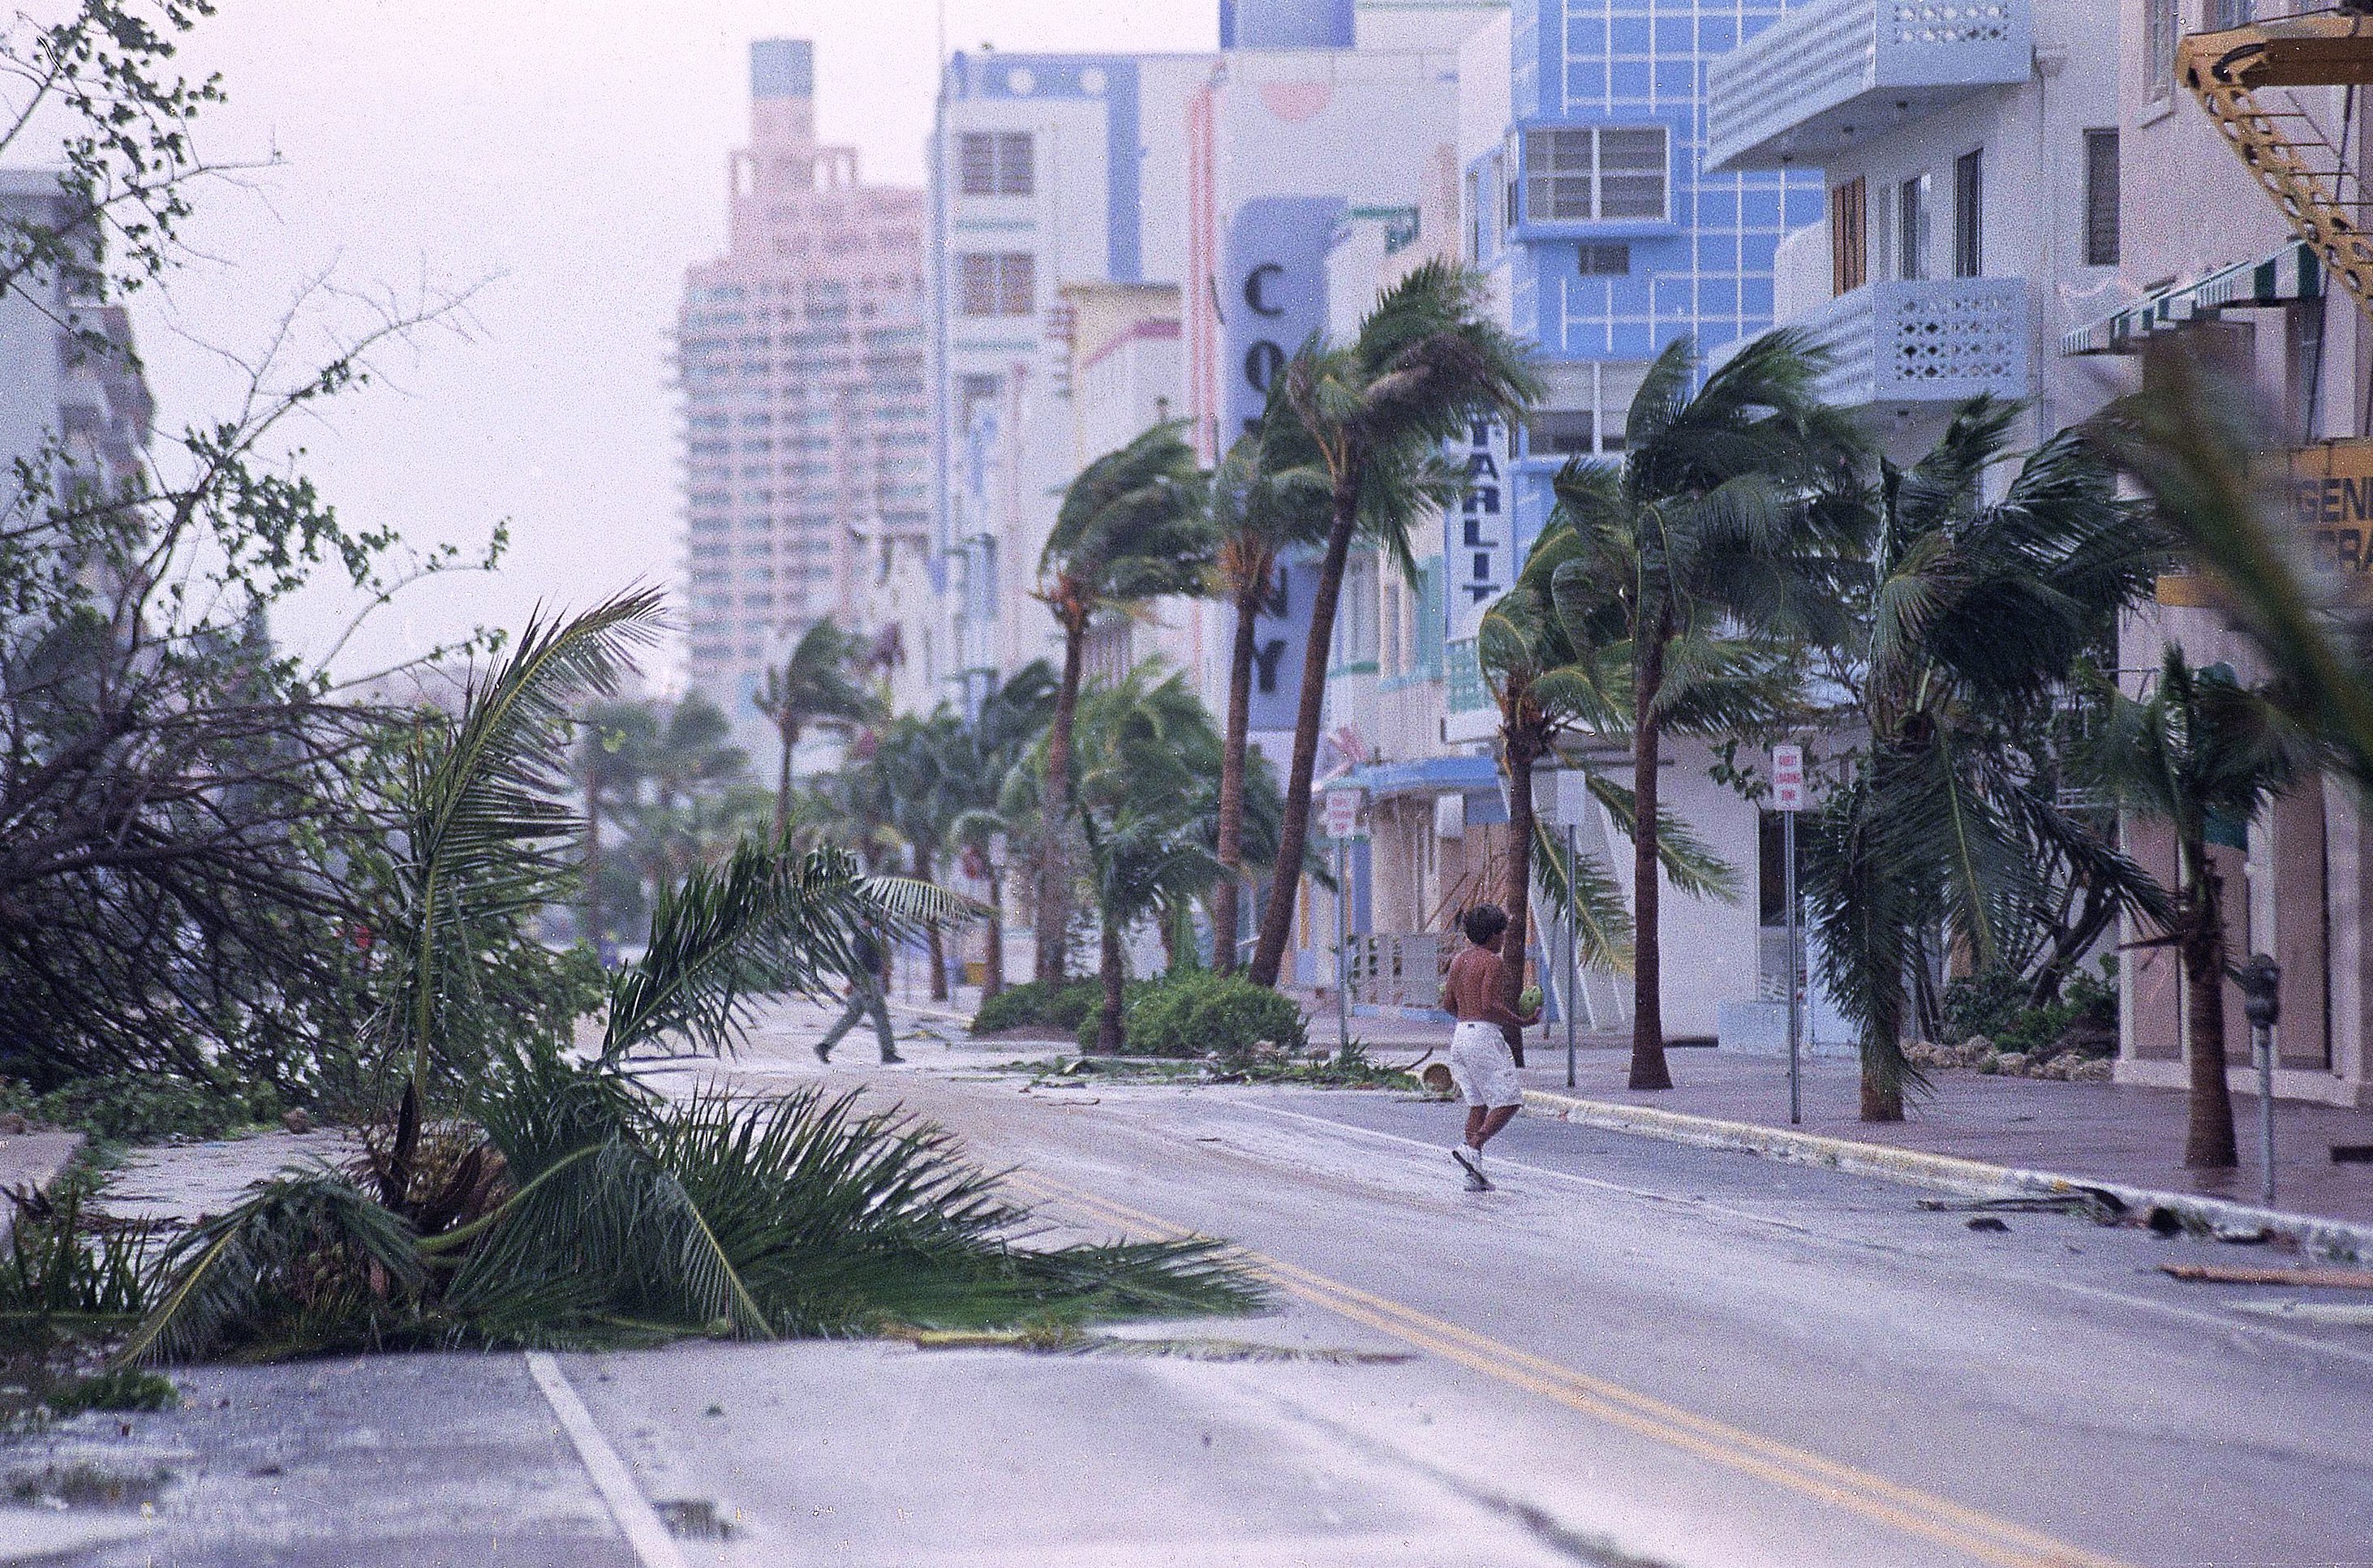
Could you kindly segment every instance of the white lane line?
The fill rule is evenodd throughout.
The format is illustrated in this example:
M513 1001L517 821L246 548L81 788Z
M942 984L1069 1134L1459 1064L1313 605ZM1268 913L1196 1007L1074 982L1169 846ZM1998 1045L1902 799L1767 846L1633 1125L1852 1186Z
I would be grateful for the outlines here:
M532 1352L525 1353L526 1366L576 1449L596 1488L644 1568L688 1568L684 1558L654 1509L637 1486L625 1464L602 1433L550 1353Z
M2031 1277L2029 1282L2078 1297L2149 1312L2180 1322L2280 1344L2285 1347L2373 1367L2373 1352L2163 1301L2106 1288L2042 1277ZM1807 1225L1687 1197L1644 1189L1502 1158L1496 1162L1498 1168L1517 1170L1615 1194L1713 1213L1794 1234L1820 1246L1901 1255L1902 1249L1882 1244L1851 1242ZM1440 1147L1423 1141L1273 1106L1242 1103L1238 1108L1431 1152ZM1925 1258L1923 1265L1982 1283L1993 1278L1939 1258Z

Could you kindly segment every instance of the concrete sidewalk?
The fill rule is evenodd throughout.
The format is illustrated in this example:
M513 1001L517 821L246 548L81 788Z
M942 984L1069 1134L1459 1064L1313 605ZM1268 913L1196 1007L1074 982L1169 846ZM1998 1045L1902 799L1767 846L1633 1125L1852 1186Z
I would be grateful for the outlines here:
M2260 1189L2256 1100L2235 1097L2242 1164L2237 1171L2210 1175L2183 1169L2181 1156L2188 1099L2181 1092L2126 1085L2077 1083L1987 1076L1958 1069L1932 1071L1933 1093L1911 1106L1911 1120L1888 1126L1858 1119L1858 1067L1851 1062L1819 1059L1804 1062L1802 1131L1823 1137L1911 1150L2008 1167L2049 1171L2085 1180L2257 1204ZM1530 1047L1526 1086L1595 1101L1783 1129L1789 1127L1785 1061L1687 1047L1667 1052L1675 1089L1654 1093L1627 1090L1629 1047L1596 1040L1579 1052L1576 1086L1566 1090L1562 1048ZM2332 1145L2373 1144L2373 1115L2280 1099L2275 1106L2277 1210L2356 1223L2373 1222L2373 1164L2332 1163ZM1378 1050L1385 1060L1397 1059L1400 1047Z
M2256 1204L2260 1190L2256 1100L2238 1094L2234 1103L2242 1162L2236 1171L2215 1175L2188 1171L2180 1164L2188 1096L2178 1090L1984 1076L1967 1070L1932 1070L1933 1093L1911 1106L1911 1120L1898 1125L1870 1124L1859 1120L1859 1067L1852 1061L1822 1057L1803 1062L1803 1131L1825 1137L1930 1153L2001 1166L2052 1172L2087 1180ZM1526 1086L1600 1101L1774 1128L1789 1127L1785 1059L1676 1046L1666 1053L1676 1088L1655 1094L1627 1090L1629 1040L1593 1036L1581 1042L1575 1087L1566 1090L1562 1036L1555 1033L1547 1047L1532 1030L1527 1036ZM2373 1164L2333 1164L2332 1146L2373 1144L2373 1113L2280 1099L2275 1106L2277 1210L2361 1223L2373 1223ZM1447 1027L1437 1023L1370 1015L1350 1018L1350 1035L1382 1062L1398 1066L1447 1045ZM1338 1028L1334 1009L1304 1002L1312 1045L1331 1045ZM976 1001L968 989L942 1007L968 1018ZM917 995L918 1012L934 1007Z

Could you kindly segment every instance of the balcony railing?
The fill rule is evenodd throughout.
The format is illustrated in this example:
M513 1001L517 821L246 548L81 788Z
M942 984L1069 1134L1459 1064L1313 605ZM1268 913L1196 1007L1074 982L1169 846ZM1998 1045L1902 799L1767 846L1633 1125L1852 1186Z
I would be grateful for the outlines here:
M1878 282L1852 291L1785 322L1829 345L1834 359L1820 386L1824 400L1847 408L1890 403L1957 401L1983 393L2019 399L2031 392L2030 344L2033 309L2028 284L2022 278L1978 278Z
M1712 62L1708 69L1706 159L1710 170L1822 165L1837 153L1888 135L1894 128L1991 87L2024 82L2032 72L2032 0L1819 0L1785 16L1748 42Z

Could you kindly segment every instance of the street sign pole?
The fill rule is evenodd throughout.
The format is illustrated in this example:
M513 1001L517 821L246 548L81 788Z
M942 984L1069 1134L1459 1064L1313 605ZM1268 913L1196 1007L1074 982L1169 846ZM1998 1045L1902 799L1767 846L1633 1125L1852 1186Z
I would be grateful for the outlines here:
M1348 1059L1350 1038L1349 1024L1350 962L1348 945L1348 904L1350 896L1349 837L1338 837L1337 841L1336 868L1338 885L1336 903L1338 974L1338 1060Z
M1579 983L1578 934L1579 911L1575 871L1578 861L1578 826L1570 820L1565 825L1568 940L1565 994L1562 999L1565 1016L1567 1087L1573 1088L1577 1084L1576 1036Z
M1803 748L1791 743L1773 746L1771 756L1774 806L1783 815L1783 901L1785 907L1785 944L1784 982L1786 989L1790 1124L1801 1124L1801 1050L1802 1024L1796 842L1797 818L1806 804Z
M1798 953L1798 909L1796 887L1796 813L1792 811L1783 816L1783 897L1785 904L1787 1017L1791 1126L1801 1124L1801 1085L1800 1055L1801 1024Z

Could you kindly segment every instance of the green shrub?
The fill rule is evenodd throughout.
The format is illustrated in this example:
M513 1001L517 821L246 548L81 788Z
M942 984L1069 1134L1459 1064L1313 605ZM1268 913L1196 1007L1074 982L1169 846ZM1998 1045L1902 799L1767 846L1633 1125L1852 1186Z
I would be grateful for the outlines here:
M1186 1020L1186 1032L1193 1047L1229 1061L1249 1059L1264 1045L1299 1053L1307 1044L1300 1007L1279 992L1233 976L1218 982L1196 1002Z
M1092 1015L1100 1002L1100 989L1094 981L1076 981L1051 991L1044 983L1034 981L1007 988L982 1004L969 1028L973 1034L983 1035L1023 1026L1037 1026L1067 1031L1077 1029L1082 1020Z
M1299 1007L1279 993L1235 976L1222 976L1201 969L1179 969L1156 979L1131 983L1125 990L1122 1055L1182 1058L1213 1056L1233 1062L1251 1059L1263 1045L1298 1052L1306 1042ZM1079 1025L1078 1038L1083 1051L1096 1047L1099 1019L1093 1011Z
M202 1140L217 1139L246 1126L277 1119L284 1108L277 1091L269 1083L243 1089L151 1073L124 1073L73 1080L43 1094L33 1095L22 1084L0 1083L0 1109L18 1110L31 1117L99 1137L137 1143L158 1141L175 1135Z
M1958 1044L1983 1035L1998 1051L2028 1054L2050 1053L2069 1046L2098 1048L2106 1036L2113 1036L2118 1024L2118 998L2113 981L2090 968L2078 968L2063 982L2060 1001L2039 1008L2025 1005L2030 983L2013 974L1995 972L1957 979L1947 987L1946 1001L1948 1044Z
M179 1391L170 1379L156 1373L126 1368L65 1380L44 1394L42 1402L57 1416L64 1417L88 1410L131 1411L137 1410L156 1411L175 1409L181 1402Z

